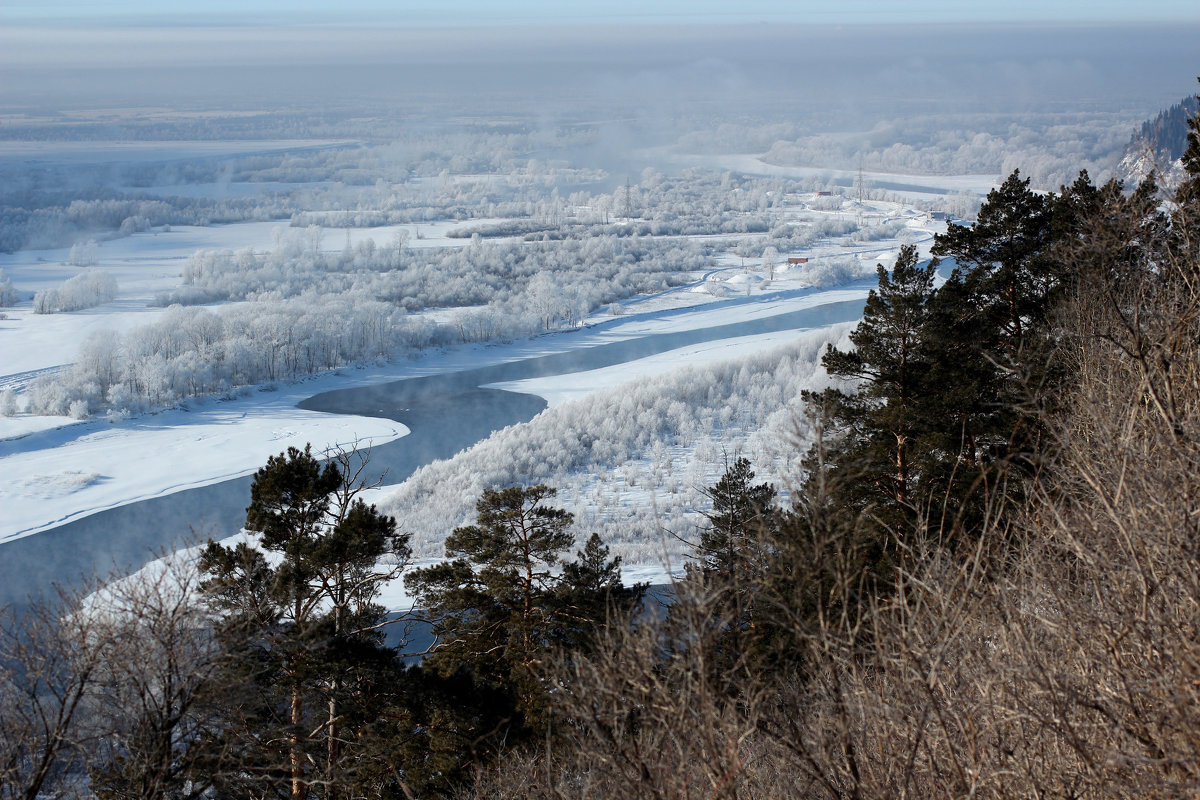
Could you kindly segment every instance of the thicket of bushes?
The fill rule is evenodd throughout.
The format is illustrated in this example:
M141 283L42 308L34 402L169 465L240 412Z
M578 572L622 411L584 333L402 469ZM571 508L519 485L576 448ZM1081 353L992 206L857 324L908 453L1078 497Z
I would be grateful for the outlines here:
M43 314L81 310L111 302L115 299L118 289L116 280L109 274L100 270L90 269L68 279L58 288L40 291L35 294L33 306L34 313Z

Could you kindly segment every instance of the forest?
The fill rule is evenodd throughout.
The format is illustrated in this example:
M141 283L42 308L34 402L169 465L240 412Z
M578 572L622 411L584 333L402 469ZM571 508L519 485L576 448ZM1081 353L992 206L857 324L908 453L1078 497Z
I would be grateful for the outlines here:
M1055 192L1037 192L1017 170L985 198L972 224L952 225L934 239L932 262L906 244L890 271L881 266L861 319L845 339L827 340L821 362L830 380L807 386L756 368L716 381L778 408L781 392L799 392L807 434L793 486L757 482L754 463L726 456L684 574L668 588L629 584L604 538L578 527L550 484L505 485L502 468L473 491L474 521L445 531L445 560L414 564L415 541L399 510L368 504L367 451L288 448L255 473L241 542L207 544L196 559L168 559L133 577L6 610L0 627L0 799L92 793L100 798L304 798L1177 797L1199 790L1200 579L1195 552L1200 536L1200 117L1191 117L1178 187L1093 182L1085 171ZM622 399L569 434L615 451L647 445L608 417L646 415L654 435L688 426L656 392ZM202 255L189 265L194 286L219 293L227 269L260 275L264 291L288 291L265 259ZM204 309L178 309L155 341L216 340L221 333ZM346 312L334 347L378 347L379 332ZM402 573L414 607L397 618L386 614L378 597ZM283 374L331 357L308 347L277 348ZM555 474L552 454L518 442L513 449ZM93 344L96 374L120 374L109 352ZM605 236L594 241L620 262L626 240ZM305 268L336 278L336 266L314 256ZM423 492L463 479L432 477Z
M196 250L186 260L176 287L156 292L150 305L169 309L164 318L122 333L103 331L85 340L69 369L40 378L29 387L23 406L32 414L124 415L155 409L200 395L224 395L243 386L288 380L379 357L393 357L448 344L503 340L578 324L591 311L690 282L726 251L755 259L832 240L853 244L894 238L904 230L904 221L864 220L842 212L842 200L814 205L806 225L778 221L783 202L814 181L741 177L700 169L669 177L648 169L638 183L607 192L579 190L562 199L555 188L564 170L523 165L512 174L479 181L441 179L435 189L414 183L373 187L354 200L372 212L297 212L286 227L277 228L271 250ZM95 306L111 300L116 287L101 272L82 272L59 286L37 292L33 310L46 314ZM469 215L492 219L452 231L452 246L428 247L396 223ZM807 270L811 286L827 286L858 277L857 262L817 258ZM91 268L98 245L93 240L70 248L69 264ZM386 242L368 236L351 245L349 232L359 226L391 225ZM344 247L326 249L331 224L347 237ZM392 214L388 205L418 204L420 213ZM317 202L306 192L288 202ZM331 193L330 203L345 201L344 191Z

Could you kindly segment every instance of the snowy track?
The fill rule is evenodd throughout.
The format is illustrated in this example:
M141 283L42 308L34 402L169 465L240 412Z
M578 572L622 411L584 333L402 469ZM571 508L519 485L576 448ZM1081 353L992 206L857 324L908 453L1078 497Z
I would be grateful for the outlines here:
M55 366L31 370L4 375L0 375L0 391L11 388L15 391L20 391L39 377L56 374L70 367L69 363Z

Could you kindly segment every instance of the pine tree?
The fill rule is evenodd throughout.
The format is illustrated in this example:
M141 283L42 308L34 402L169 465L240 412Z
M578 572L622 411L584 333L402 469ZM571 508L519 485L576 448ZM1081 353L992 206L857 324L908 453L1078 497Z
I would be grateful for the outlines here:
M748 459L737 457L715 484L702 491L712 501L712 508L703 514L708 524L701 532L694 562L686 565L686 579L678 585L679 594L668 613L668 629L678 629L686 639L695 634L687 628L698 619L704 619L703 644L692 642L688 645L708 648L706 660L714 678L731 695L737 695L741 672L755 664L762 632L759 606L764 591L769 561L776 549L780 512L774 505L777 490L768 483L754 483L755 474ZM704 610L698 614L697 603Z
M640 600L644 587L622 588L618 559L611 560L598 537L593 536L575 562L560 565L562 551L574 542L571 513L545 503L557 494L551 486L539 485L485 491L477 504L477 524L456 528L446 540L447 562L412 571L405 580L431 618L438 641L427 661L445 675L465 667L486 684L511 688L528 722L538 728L545 724L549 711L540 677L548 655L558 646L581 647L592 639L588 629L602 628L610 617L626 617Z
M931 428L927 446L940 456L931 462L927 483L941 494L934 506L940 530L959 536L981 529L989 498L1006 481L1012 498L1020 494L1016 485L1039 470L1047 443L1043 422L1057 389L1067 378L1064 365L1057 361L1052 314L1078 280L1078 248L1091 246L1090 228L1101 215L1115 187L1096 188L1085 171L1058 194L1038 195L1015 171L999 188L990 192L973 226L953 226L935 238L933 253L954 258L955 267L930 304L926 335L931 365L927 380L938 388L928 412L940 424Z
M755 474L748 459L739 456L714 485L702 491L712 501L712 509L704 514L708 524L701 532L694 565L688 565L688 578L715 595L718 614L730 629L740 631L755 627L755 602L761 590L768 553L773 546L778 527L778 511L773 506L777 491L770 483L753 484ZM741 646L730 643L732 650Z
M227 790L261 793L279 784L272 776L287 773L288 798L301 800L315 793L334 799L352 783L357 753L365 746L361 734L383 707L390 674L396 669L396 653L382 642L383 609L375 601L383 584L397 577L408 555L407 537L397 532L395 522L364 503L358 495L368 486L357 481L367 456L356 451L338 453L323 466L309 449L293 449L272 458L255 474L245 528L257 536L257 544L243 542L230 548L211 541L202 554L203 592L221 618L220 633L230 653L227 676L231 698L227 736L239 741L244 760ZM284 752L284 765L275 755Z
M544 503L556 493L548 486L486 490L477 504L478 524L456 528L445 541L446 555L452 560L410 573L405 582L416 592L423 606L435 614L435 632L444 639L435 651L442 661L469 660L480 672L491 672L512 665L532 668L545 652L545 633L551 626L552 608L545 602L557 582L555 571L560 552L573 543L572 514Z
M857 382L852 393L831 387L820 394L806 393L804 398L821 410L830 439L827 463L838 475L847 514L869 513L885 530L914 529L928 497L916 496L930 453L918 443L935 422L929 418L929 407L938 390L929 384L931 360L925 338L937 262L919 263L915 247L903 246L891 273L878 266L878 288L869 294L862 320L850 337L856 348L842 352L830 346L821 361L830 375Z
M746 564L759 561L760 542L776 528L776 521L772 505L776 496L776 489L769 483L753 484L755 474L746 458L738 457L715 484L702 492L712 503L712 510L704 514L709 524L701 534L698 553L701 570L707 575L724 580L734 581L747 570Z
M596 645L597 637L611 621L622 625L640 602L646 588L645 584L623 585L620 556L612 557L610 551L598 534L593 533L572 562L564 563L553 603L558 621L552 635L557 646L569 652L588 652Z
M1018 171L1014 171L1001 186L990 191L972 226L951 225L944 234L936 235L932 252L937 256L955 258L957 272L965 283L976 307L986 316L985 328L995 332L996 346L1014 352L1019 349L1030 322L1044 318L1055 294L1061 287L1061 276L1049 254L1054 232L1050 199L1031 190L1029 179L1021 180Z
M1200 279L1200 113L1191 117L1188 122L1187 147L1182 156L1181 161L1186 177L1177 189L1174 197L1175 207L1172 224L1176 250L1179 256L1181 278L1185 281Z

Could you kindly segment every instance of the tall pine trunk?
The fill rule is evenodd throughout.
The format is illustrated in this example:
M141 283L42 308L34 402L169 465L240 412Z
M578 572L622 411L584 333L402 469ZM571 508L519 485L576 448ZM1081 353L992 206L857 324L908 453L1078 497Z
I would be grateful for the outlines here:
M299 686L293 686L291 700L291 712L290 719L293 729L289 737L289 760L291 772L291 800L304 800L305 794L304 769L303 756L300 749L299 732L303 719L303 701Z

